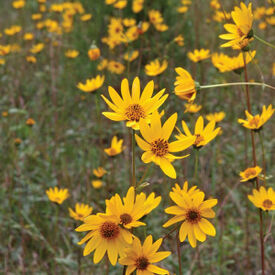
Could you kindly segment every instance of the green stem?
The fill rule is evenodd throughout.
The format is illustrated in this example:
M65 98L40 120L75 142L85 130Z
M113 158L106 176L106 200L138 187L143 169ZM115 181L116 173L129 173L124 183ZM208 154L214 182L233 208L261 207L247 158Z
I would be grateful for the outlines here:
M196 181L197 184L198 181L198 170L199 154L199 149L195 149L195 162L194 173L194 177Z
M141 183L142 183L146 176L148 172L152 165L152 163L151 163L147 165L146 169L143 174L142 177L137 184L137 189Z
M266 185L266 168L265 155L265 151L264 147L263 138L261 130L257 133L259 133L259 138L261 146L262 154L262 164L263 168L264 180L264 185Z
M272 44L266 41L254 34L253 37L255 38L262 43L270 47L275 49L275 45Z
M220 87L237 86L247 85L254 86L260 86L269 88L275 90L275 87L269 85L264 83L254 82L236 82L234 83L228 83L220 84L206 85L200 86L199 89L203 89L214 88Z
M176 237L177 247L178 262L179 270L179 275L182 275L182 270L181 255L180 247L179 234L179 229Z
M135 173L136 175L135 166L135 131L136 130L132 129L132 185L136 190L136 177Z

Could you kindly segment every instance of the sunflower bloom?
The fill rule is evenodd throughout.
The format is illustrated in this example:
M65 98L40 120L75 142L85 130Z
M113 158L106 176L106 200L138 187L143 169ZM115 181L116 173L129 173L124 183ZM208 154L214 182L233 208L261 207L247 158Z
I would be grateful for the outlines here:
M178 222L184 221L183 222L180 227L179 232L179 239L182 243L188 235L189 242L192 247L196 247L197 243L197 240L204 242L206 239L206 235L214 236L216 235L216 231L214 227L206 218L215 218L215 212L211 208L217 204L217 199L204 200L205 195L202 191L196 192L194 188L188 195L188 191L182 192L181 195L178 191L170 192L169 196L173 201L177 205L166 208L165 212L169 214L176 215L165 223L162 227L168 227Z
M108 105L114 112L103 112L103 115L112 120L117 121L121 121L126 120L126 126L131 127L136 130L140 129L139 128L139 123L140 119L144 119L150 121L150 115L162 105L169 95L163 95L166 89L164 89L159 92L154 96L152 96L154 88L154 82L150 81L145 87L141 95L140 94L140 81L138 77L136 77L133 82L132 87L132 93L130 94L129 88L129 84L127 79L123 79L121 83L121 90L122 98L110 85L108 91L113 103L106 98L102 94L102 97Z
M238 119L238 121L244 127L252 130L257 131L261 130L262 126L270 119L273 114L275 110L275 108L274 110L271 104L266 108L265 104L264 106L263 106L261 115L258 114L254 116L250 114L247 110L245 112L247 119L248 120Z
M115 135L112 139L111 143L111 147L104 149L104 150L107 155L112 157L117 155L121 153L122 152L124 148L123 147L123 139L118 140L116 136Z
M93 169L93 173L96 177L100 178L104 176L107 172L103 167L99 167L95 169Z
M265 211L275 210L275 193L273 189L271 187L267 189L265 187L261 186L259 190L253 189L253 195L248 195L248 199L258 208L260 208Z
M213 121L211 120L215 121L215 123L221 122L225 117L225 113L223 112L218 112L214 113L211 113L207 115L206 114L206 119L209 121Z
M57 203L61 205L65 199L66 200L69 196L69 194L68 189L60 189L57 187L53 188L48 188L50 189L46 190L46 193L50 201Z
M89 93L94 91L98 89L103 85L105 78L105 76L101 76L99 75L95 78L87 79L85 84L81 83L78 83L77 88L84 92L85 92Z
M156 207L158 206L161 200L161 197L154 198L154 196L149 196L146 200L146 194L142 193L135 195L134 187L130 187L125 198L123 198L123 203L118 193L109 200L106 200L106 214L112 216L116 216L120 221L120 223L124 228L129 229L140 226L147 225L145 223L138 221L145 215L146 215Z
M158 59L155 60L150 62L149 64L145 65L145 73L149 76L155 76L159 75L167 69L168 64L167 60L164 60L162 64L160 63Z
M127 266L126 275L132 274L136 269L136 274L139 275L168 274L170 273L166 270L154 265L154 263L158 262L168 257L172 252L166 251L157 252L162 243L162 238L153 243L152 235L147 236L142 246L139 239L135 238L131 246L125 250L125 256L119 259L119 263L123 265Z
M180 67L179 67L174 70L176 71L178 75L174 84L175 88L175 94L182 99L191 102L195 100L197 92L196 88L196 84L191 75L184 69Z
M196 120L194 135L192 134L191 133L187 125L183 120L182 123L182 127L184 131L184 134L178 130L180 134L175 137L179 140L185 140L186 138L195 137L194 141L193 146L198 149L206 145L217 136L221 128L219 127L215 129L216 122L212 119L204 128L204 120L202 116L201 116Z
M256 167L250 167L245 170L241 172L240 173L241 180L239 181L243 182L250 181L258 177L262 170L263 169L258 166L254 166Z
M231 47L235 49L242 49L246 47L249 43L251 40L253 35L251 34L252 30L253 19L252 8L252 3L249 3L247 7L242 1L240 4L240 8L238 7L233 8L235 9L231 13L232 18L235 24L225 24L224 27L228 32L227 34L223 34L219 36L220 38L225 40L229 40L230 41L224 44L220 46L222 47Z
M199 49L201 50L195 49L194 52L188 52L188 54L187 55L190 60L196 63L209 58L210 56L210 50L206 49Z
M75 207L75 211L70 208L69 209L70 218L71 216L73 219L83 221L84 219L85 218L91 214L93 210L93 208L86 204L81 203L76 203Z
M123 256L125 255L123 253L126 246L132 243L132 234L128 231L119 226L119 219L114 216L108 216L104 214L99 214L95 215L90 215L84 219L84 223L75 229L77 232L90 231L78 244L80 245L87 242L82 255L86 256L95 250L93 260L95 264L99 263L107 252L110 261L112 265L115 265L117 262L118 255Z
M182 141L176 141L169 143L169 139L172 133L176 123L177 119L177 113L173 114L164 124L162 127L161 122L161 115L157 112L153 112L149 127L145 119L140 119L140 133L144 139L135 134L136 140L138 145L144 152L141 158L144 163L148 163L153 162L161 168L164 173L168 176L172 178L176 178L176 172L171 162L176 159L180 159L188 156L189 155L177 157L170 153L183 151L189 147L194 143L195 137L190 137Z

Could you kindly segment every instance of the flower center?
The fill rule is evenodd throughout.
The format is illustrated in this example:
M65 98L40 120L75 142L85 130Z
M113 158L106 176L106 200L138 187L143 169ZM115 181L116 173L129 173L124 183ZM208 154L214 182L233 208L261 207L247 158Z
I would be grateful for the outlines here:
M142 106L138 104L131 104L133 105L129 105L126 109L125 114L128 120L137 121L139 121L141 117L142 118L145 118L145 112Z
M168 153L168 141L167 141L163 139L158 139L154 141L151 144L151 151L156 155L160 157L161 157Z
M245 172L245 177L247 178L251 177L255 177L256 176L256 172L254 168L248 168Z
M249 121L249 126L253 127L258 128L258 127L260 120L258 117L252 117L254 118Z
M136 261L136 265L137 269L142 270L146 270L146 269L149 264L148 260L147 258L142 256L142 257L137 258Z
M204 141L204 137L199 134L196 135L196 141L195 139L194 145L197 146L202 142Z
M124 225L125 225L129 224L132 220L132 218L129 214L125 213L121 215L120 216L120 222Z
M244 33L242 32L240 28L237 28L238 35L241 37L244 36Z
M119 234L119 226L116 224L112 222L105 222L101 225L100 232L102 237L108 240L111 240L116 238Z
M199 222L201 218L201 216L198 210L194 209L192 209L188 211L186 216L186 220L190 223L194 224Z
M267 199L263 201L263 206L268 209L271 208L271 207L273 204L271 200Z

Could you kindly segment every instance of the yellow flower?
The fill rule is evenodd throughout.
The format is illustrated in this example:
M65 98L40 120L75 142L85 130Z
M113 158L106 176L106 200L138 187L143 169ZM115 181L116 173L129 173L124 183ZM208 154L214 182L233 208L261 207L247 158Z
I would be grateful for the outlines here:
M238 7L234 7L234 11L230 12L233 20L235 24L225 24L224 27L229 33L218 36L222 39L226 40L230 40L230 41L220 46L223 47L232 47L236 49L242 49L246 47L248 45L252 38L253 34L251 34L252 28L253 19L252 8L252 3L249 3L247 7L242 1L240 4L240 8Z
M134 26L136 24L136 20L132 18L126 18L122 20L124 21L123 22L124 26L129 27Z
M85 14L81 16L80 19L82 21L88 21L92 18L92 14Z
M125 68L126 67L122 64L118 62L114 61L109 61L108 66L109 67L107 67L110 72L113 73L118 74L122 74L124 72Z
M1 58L0 59L0 65L5 65L6 62L5 59Z
M203 105L199 105L190 103L186 103L185 105L185 109L184 113L196 113L201 110L202 106Z
M93 61L98 59L100 57L101 53L99 48L95 47L95 48L93 47L89 49L88 54L88 55L90 59L91 60Z
M34 35L31 33L25 33L23 39L27 41L32 40L34 39Z
M103 182L100 180L92 180L91 183L93 187L93 188L98 189L102 187L103 186Z
M103 167L98 167L97 169L93 169L93 173L96 177L100 178L104 176L107 172Z
M42 14L38 13L39 14L32 14L32 20L37 21L35 20L40 20L42 18Z
M127 3L127 0L120 0L116 2L113 6L118 9L122 9L126 7Z
M179 239L182 243L188 235L189 242L192 247L196 247L197 243L197 240L204 242L206 239L206 235L214 236L216 235L216 231L214 227L206 218L215 218L215 212L211 208L217 204L217 199L204 200L205 194L201 191L198 192L194 192L190 194L182 192L180 195L178 192L170 192L169 196L173 201L177 205L166 208L165 212L169 214L176 215L165 223L162 227L168 227L178 222L184 221L183 222L180 227L179 232Z
M155 25L157 24L161 24L163 22L163 18L161 14L158 10L149 10L148 14L150 22Z
M0 56L4 56L9 54L11 51L11 45L0 45Z
M131 127L136 130L140 129L139 128L139 122L141 118L148 120L150 120L150 115L162 105L169 95L163 95L166 89L164 89L159 92L154 96L152 96L154 89L154 82L150 81L145 87L143 91L140 96L140 81L138 77L136 77L133 82L132 87L132 92L130 95L129 84L127 79L123 79L121 83L121 92L122 98L118 94L110 85L108 91L113 103L106 98L102 95L103 98L108 105L114 112L103 112L103 115L112 120L116 121L120 121L127 120L126 126Z
M75 211L73 211L70 207L69 210L70 217L71 217L76 220L84 221L84 217L85 218L91 214L93 210L93 208L86 204L80 203L76 203L75 207Z
M165 24L155 24L154 26L156 29L157 30L161 32L163 32L167 30L168 28L169 27Z
M26 3L24 0L16 0L18 1L13 1L12 4L13 8L18 9L20 9L24 7Z
M55 202L59 204L62 204L64 200L66 200L69 196L69 194L68 189L60 189L57 187L53 188L49 188L46 192L47 195L49 200L53 202Z
M20 145L22 142L23 141L19 138L15 138L14 141L15 145Z
M241 53L237 56L235 57L231 57L222 53L214 53L212 56L212 62L215 67L222 73L231 71L240 72L238 71L244 67L243 53ZM245 53L245 56L246 64L250 63L254 58L256 54L256 51L250 51Z
M143 192L135 196L135 191L134 187L130 187L127 193L126 197L123 198L123 203L118 193L109 200L106 200L106 214L112 216L116 216L119 220L122 227L129 229L133 227L137 227L142 226L147 224L139 221L142 217L146 215L159 205L161 200L161 196L156 198L153 192L146 200L146 196ZM148 212L148 207L150 208Z
M8 117L9 114L8 111L3 111L2 114L3 117Z
M30 63L34 63L33 64L37 62L37 61L36 57L31 55L32 56L26 56L26 61Z
M31 126L32 126L36 123L34 119L30 118L29 117L26 121L26 125Z
M104 150L107 155L112 157L117 155L121 153L123 150L124 149L123 144L123 139L118 140L116 135L112 139L111 143L111 147L109 148L104 149Z
M132 11L135 13L139 13L143 8L144 0L133 0L132 5Z
M112 265L116 265L117 261L118 255L123 256L126 246L132 243L132 234L128 231L119 226L120 220L115 216L108 216L100 213L96 215L90 215L84 219L84 223L74 230L78 231L76 232L90 231L78 244L80 245L87 242L82 255L86 256L95 250L93 258L94 263L96 264L100 262L104 256L107 251L108 257Z
M209 58L210 56L210 50L206 49L199 49L201 50L195 49L194 52L188 52L188 54L187 55L190 60L196 63Z
M159 75L166 70L166 69L168 65L167 59L166 61L165 59L161 65L158 59L155 60L150 62L149 64L145 65L145 73L149 76L155 76Z
M139 55L139 51L135 50L130 52L125 53L123 58L127 61L131 62L136 59Z
M254 166L256 167L250 167L245 170L241 172L240 171L241 182L244 182L252 180L258 177L262 170L263 169L258 166Z
M180 46L184 46L184 37L181 35L177 35L179 36L175 37L173 41L179 45Z
M265 187L261 186L259 190L253 189L253 195L248 195L248 199L257 207L260 208L265 211L275 210L275 194L274 190L271 187L267 190Z
M38 53L42 51L44 47L44 44L43 43L39 43L34 45L33 45L31 49L30 50L31 53L34 54Z
M214 129L216 124L215 120L211 120L204 128L204 120L202 116L201 116L196 120L194 135L192 135L187 125L183 120L182 123L182 127L184 131L184 134L179 131L179 135L175 135L178 140L184 140L187 138L193 137L195 138L193 144L194 147L198 149L206 145L207 144L217 136L220 130L220 127Z
M247 119L248 120L238 119L238 121L241 125L242 124L243 127L256 131L261 130L262 126L270 119L273 114L275 110L275 108L274 110L271 104L270 104L267 109L265 105L264 105L262 109L262 113L261 115L257 114L257 115L253 116L246 110L245 112Z
M180 159L188 156L189 155L177 157L170 153L183 151L192 145L195 139L193 136L182 141L176 141L169 143L169 139L174 129L177 119L177 113L175 113L165 122L163 126L161 124L161 116L156 110L152 115L150 122L150 127L147 123L145 119L140 119L140 132L144 139L144 140L137 135L135 135L136 139L138 145L144 152L141 158L144 163L148 163L153 162L161 168L164 173L168 176L172 178L176 178L176 172L171 162L176 159Z
M103 85L105 78L105 76L103 76L97 75L95 78L87 79L85 84L84 84L80 82L78 83L77 88L79 88L81 91L89 93L94 91L98 89Z
M9 36L11 36L15 35L15 34L20 32L22 28L23 27L16 25L14 25L9 28L4 29L5 34Z
M168 257L172 252L166 251L157 252L162 243L163 239L162 238L153 243L153 239L151 235L146 237L146 238L142 246L140 240L136 237L133 241L132 245L128 248L127 248L125 252L125 256L119 259L119 264L127 266L126 275L132 274L136 270L136 275L142 275L165 274L171 274L166 270L161 268L155 265L154 264Z
M178 75L174 84L175 86L175 94L182 99L191 102L195 100L197 92L196 90L196 86L195 82L190 74L184 69L180 67L179 67L174 70L176 71Z
M174 187L172 187L172 191L171 193L177 194L181 196L183 196L188 195L186 196L192 197L199 192L201 192L200 189L197 189L197 186L194 186L189 189L188 188L188 183L189 182L185 181L182 188L176 183Z
M68 58L72 58L72 59L77 57L79 55L79 51L75 50L68 50L65 52L65 56Z
M225 116L225 113L223 112L217 112L215 113L211 113L207 115L206 114L206 118L208 121L212 121L212 120L216 122L214 123L217 123L223 120Z
M108 64L108 60L106 59L104 59L98 64L97 69L97 70L101 71L105 69L106 67L107 69Z

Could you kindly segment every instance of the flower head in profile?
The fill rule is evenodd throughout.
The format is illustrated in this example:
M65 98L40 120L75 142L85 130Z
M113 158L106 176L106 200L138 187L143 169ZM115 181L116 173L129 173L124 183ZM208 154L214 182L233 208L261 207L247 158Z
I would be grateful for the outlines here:
M168 257L172 252L166 251L157 252L161 245L163 238L159 239L154 243L151 235L146 237L146 238L142 246L140 241L136 236L134 239L132 245L125 250L125 256L119 259L119 264L127 266L126 275L131 275L136 269L136 274L138 275L169 274L168 271L155 265L154 264Z
M53 187L55 188L48 188L50 189L46 190L46 193L50 201L57 203L61 205L65 199L66 200L69 196L69 194L68 189L60 189L57 187Z
M227 34L223 34L219 36L220 38L225 40L229 40L230 41L224 44L220 46L222 47L231 47L235 49L242 49L246 47L252 39L253 34L251 33L252 31L253 18L252 9L252 3L249 3L247 7L243 2L241 2L239 7L235 7L231 14L234 24L225 24L224 27L228 32Z
M97 167L99 168L93 169L93 173L96 177L101 178L108 172L102 167Z
M241 172L240 171L241 182L244 182L253 180L258 177L262 170L263 169L258 166L254 166L256 167L250 167Z
M98 189L99 189L103 186L103 182L100 180L92 180L91 183L93 187L93 188Z
M174 70L176 71L178 75L174 84L175 88L175 94L182 99L191 102L195 100L197 92L196 88L196 84L191 75L184 69L180 67L179 67Z
M178 222L183 222L180 227L179 232L179 239L182 243L188 235L189 242L192 247L196 247L197 243L197 240L204 242L206 239L206 235L214 236L216 235L216 231L214 227L206 218L215 218L215 213L211 208L217 204L217 199L204 200L205 194L201 191L195 188L191 191L185 190L180 193L176 190L169 193L170 197L176 205L166 208L165 212L169 214L176 215L165 223L162 227L168 227Z
M25 125L32 126L36 124L34 123L36 123L34 119L30 118L28 118L25 123L27 124Z
M141 94L140 81L137 76L133 82L132 86L131 95L130 93L129 84L127 79L123 79L121 85L121 93L122 97L111 87L108 89L110 97L113 102L112 102L102 95L102 97L108 105L112 110L114 112L103 112L103 115L112 120L117 121L121 121L126 120L126 126L138 130L139 128L140 119L144 119L150 122L150 117L152 113L160 107L164 102L167 99L168 95L164 95L165 89L162 90L153 97L154 86L154 82L150 81L145 87Z
M135 50L134 51L128 52L124 54L123 58L127 61L131 62L136 59L139 55L139 51Z
M145 73L149 76L155 76L159 75L167 69L168 64L167 60L164 60L162 64L160 63L158 59L155 60L150 62L149 64L145 65Z
M196 121L194 134L191 133L187 125L183 120L182 123L182 127L184 131L184 135L179 129L179 135L176 135L176 137L179 141L181 140L185 140L186 138L195 137L193 144L193 146L197 149L201 148L207 144L217 136L220 130L220 127L219 127L215 129L216 122L212 119L204 128L204 120L202 116L200 116Z
M111 147L104 149L105 153L109 156L111 157L115 156L119 154L123 151L124 147L123 146L123 139L118 140L117 136L114 136L112 139L111 143Z
M184 113L196 113L200 111L202 107L202 105L199 105L190 103L186 103L185 105L185 109Z
M79 51L75 50L68 50L65 52L65 56L68 58L74 59L75 58L79 55Z
M147 199L145 194L141 193L137 195L135 193L134 187L130 187L128 191L126 196L122 200L118 194L114 195L110 200L106 200L106 214L112 216L116 216L120 220L119 224L123 227L129 229L136 227L147 225L144 223L139 221L142 217L146 215L159 205L160 201L161 201L161 197L154 198L154 194L150 195Z
M93 61L98 59L99 58L101 54L100 49L96 47L91 47L93 48L90 48L88 52L88 57L91 58L89 59Z
M90 215L84 219L84 223L75 229L78 232L89 231L85 237L78 243L80 245L87 242L84 249L83 254L85 256L89 255L93 250L94 252L93 260L95 264L99 263L107 252L110 261L112 265L115 265L117 262L118 255L124 256L124 251L127 245L132 244L132 234L127 230L119 226L120 220L115 216L110 216L103 214L99 213L96 215Z
M271 187L267 189L265 187L261 186L259 190L255 189L253 189L253 193L252 195L248 195L248 199L258 208L260 208L265 211L275 210L275 193L273 189Z
M205 116L207 117L205 118L209 121L213 121L211 120L215 121L215 123L221 122L225 117L225 113L223 112L214 112L216 113L211 113Z
M89 93L94 91L98 89L103 85L105 78L106 77L98 75L96 78L87 79L85 84L81 83L82 82L78 83L77 88L84 92L85 92Z
M238 119L238 121L243 127L256 131L262 130L261 129L266 122L270 119L273 114L275 110L272 106L271 104L266 108L265 104L264 106L263 106L261 115L258 114L254 116L250 114L247 110L245 112L247 119L248 120Z
M135 135L136 139L138 145L144 152L141 158L144 163L148 163L153 162L161 168L164 173L168 176L172 178L176 178L176 172L172 164L175 159L179 159L189 156L176 156L170 153L183 151L189 147L194 143L195 138L193 136L181 141L176 141L169 143L169 139L175 127L177 119L177 113L175 113L169 117L169 119L161 126L161 116L157 111L152 114L150 125L148 125L145 119L140 119L140 133L144 139L137 135Z
M209 58L210 56L210 50L208 49L199 49L201 50L196 49L192 52L188 52L188 54L187 55L190 60L196 63Z
M74 218L73 219L82 221L88 216L92 213L93 208L86 204L81 203L76 203L75 208L75 210L72 210L70 207L69 210L70 217Z

